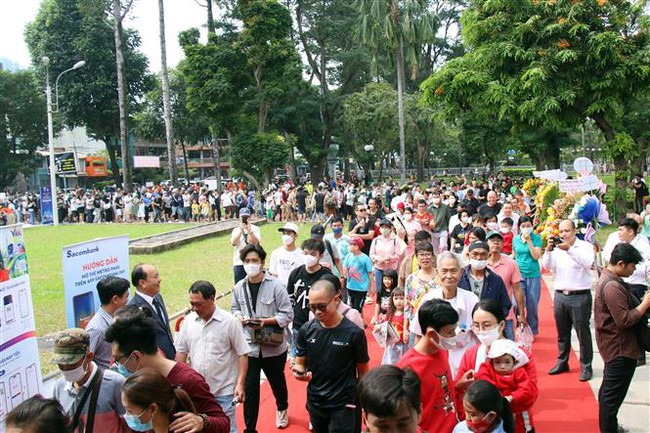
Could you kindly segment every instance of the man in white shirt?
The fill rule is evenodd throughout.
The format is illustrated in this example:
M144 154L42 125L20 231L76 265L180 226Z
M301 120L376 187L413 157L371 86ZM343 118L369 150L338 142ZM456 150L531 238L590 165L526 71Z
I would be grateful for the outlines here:
M301 249L297 247L295 243L298 236L298 225L288 222L277 230L282 233L282 242L283 246L279 247L272 252L270 262L269 273L274 277L281 281L286 287L291 271L304 264L303 254Z
M248 367L248 354L250 350L240 321L230 313L218 308L215 302L216 291L213 285L206 281L196 281L189 289L190 305L194 311L185 318L175 343L177 349L176 362L187 362L189 356L191 366L205 378L216 401L230 419L231 433L237 433L235 408L238 402L243 402L245 398L244 385Z
M589 381L593 375L591 363L593 358L593 350L590 329L590 321L592 310L591 279L591 270L594 260L594 252L592 244L576 238L576 228L572 220L563 220L559 225L559 239L549 239L542 260L542 266L547 270L553 270L555 274L554 314L558 336L558 360L556 365L550 369L549 374L554 375L569 371L568 359L571 348L571 326L575 329L579 341L581 370L580 381Z
M240 223L238 227L234 228L231 234L230 243L234 246L233 261L234 280L235 284L246 277L246 274L244 270L243 263L240 258L240 252L246 244L251 244L258 245L261 241L261 233L259 227L251 224L249 220L251 215L249 208L245 207L239 211Z
M639 300L643 299L644 295L648 288L647 280L648 268L648 264L650 261L650 243L645 235L638 234L639 224L634 218L622 218L618 223L618 230L609 235L602 253L602 257L605 262L609 262L613 250L615 246L621 243L628 243L635 247L641 254L644 260L636 265L635 270L631 276L622 279L629 287L631 292L635 294ZM642 351L641 355L638 361L637 365L644 365L646 362L645 352Z

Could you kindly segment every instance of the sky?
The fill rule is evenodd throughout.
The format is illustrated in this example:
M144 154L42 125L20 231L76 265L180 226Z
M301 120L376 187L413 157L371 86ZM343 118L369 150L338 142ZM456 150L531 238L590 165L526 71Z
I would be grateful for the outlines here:
M0 0L0 57L5 57L25 68L29 67L31 63L30 55L24 40L24 30L27 23L34 20L37 14L42 0ZM178 33L192 27L199 27L205 35L204 25L207 15L205 8L199 6L195 0L165 0L165 18L168 67L174 67L184 56L177 37ZM138 29L142 40L140 50L149 58L149 67L152 72L159 72L161 60L159 41L158 0L135 0L132 8L125 23L126 27ZM196 0L203 4L204 0Z

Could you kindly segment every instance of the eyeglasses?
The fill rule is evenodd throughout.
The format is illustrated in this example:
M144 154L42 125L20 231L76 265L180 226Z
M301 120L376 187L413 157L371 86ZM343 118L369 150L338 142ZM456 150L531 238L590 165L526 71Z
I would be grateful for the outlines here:
M433 254L431 253L418 253L417 256L419 258L432 258L433 256Z
M117 365L122 365L124 366L129 360L133 354L133 352L129 353L131 354L126 355L126 354L119 356L114 357L114 363ZM123 359L126 358L126 361L123 363L119 361Z
M360 212L365 212L368 210L364 208L361 209L356 209Z
M327 303L321 304L309 304L309 308L314 314L317 310L321 312L324 312L327 308L334 298L333 296Z

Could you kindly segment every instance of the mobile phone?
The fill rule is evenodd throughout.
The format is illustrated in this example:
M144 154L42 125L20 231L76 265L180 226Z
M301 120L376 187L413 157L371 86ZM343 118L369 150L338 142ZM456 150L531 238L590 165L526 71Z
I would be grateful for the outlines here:
M247 224L248 222L249 217L245 215L240 218L242 218L242 222L243 224Z
M262 320L258 319L250 319L247 321L247 325L250 326L259 326L262 324Z

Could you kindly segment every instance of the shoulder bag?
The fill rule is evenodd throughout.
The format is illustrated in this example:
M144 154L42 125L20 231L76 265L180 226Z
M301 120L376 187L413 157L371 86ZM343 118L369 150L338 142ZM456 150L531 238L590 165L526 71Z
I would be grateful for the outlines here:
M284 329L277 325L267 325L269 326L264 326L260 329L251 329L251 341L253 344L270 346L280 346L284 341ZM243 287L247 306L250 318L254 318L253 310L251 306L248 283L247 280Z

